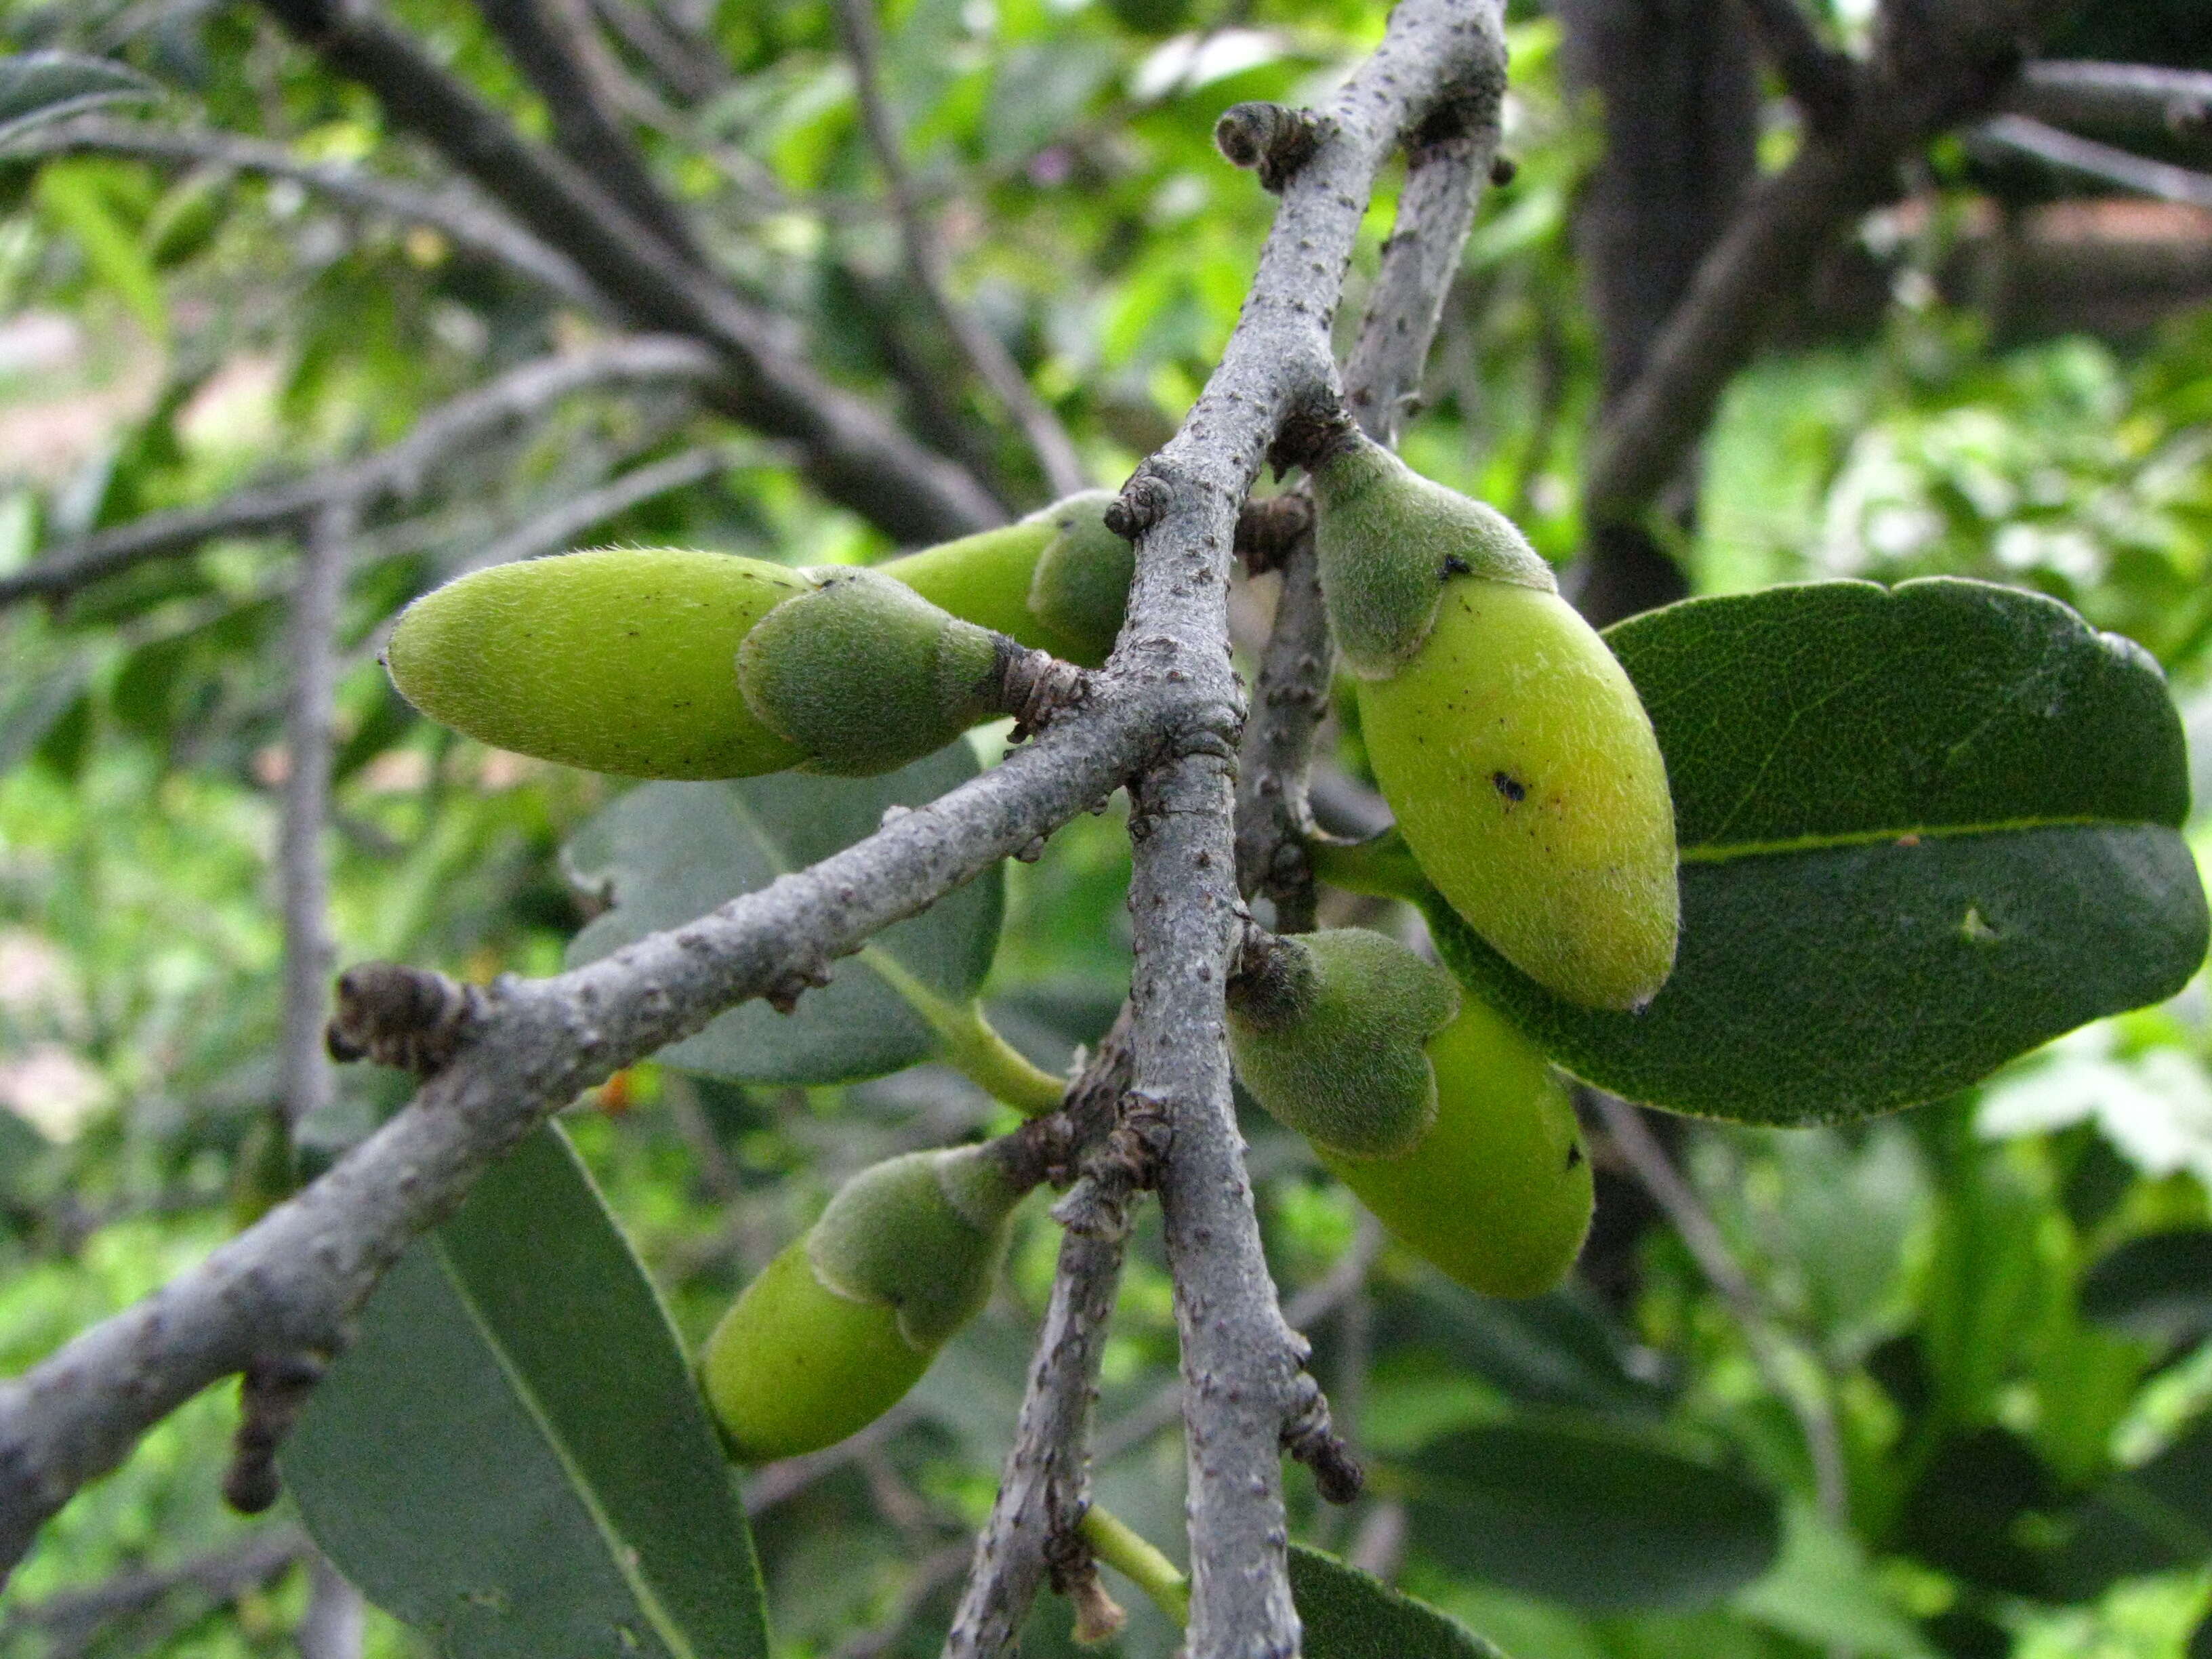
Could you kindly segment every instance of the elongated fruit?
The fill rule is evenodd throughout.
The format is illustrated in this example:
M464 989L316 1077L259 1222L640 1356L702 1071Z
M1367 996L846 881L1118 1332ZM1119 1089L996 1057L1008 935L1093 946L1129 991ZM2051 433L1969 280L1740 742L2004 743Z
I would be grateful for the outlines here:
M1134 563L1130 544L1104 528L1103 514L1115 495L1102 490L1079 493L1011 525L932 547L874 567L957 617L1086 667L1103 664L1121 626Z
M753 558L684 549L608 550L499 565L466 575L419 599L403 613L386 652L386 665L403 696L432 719L494 746L601 772L645 778L702 779L748 776L787 769L804 758L803 751L757 720L742 698L732 665L739 641L775 605L809 588L800 573Z
M1603 641L1558 593L1550 571L1502 514L1417 476L1389 453L1353 433L1315 469L1317 553L1330 623L1358 678L1362 731L1370 763L1420 868L1462 918L1517 968L1561 996L1589 1006L1635 1009L1655 995L1673 967L1680 916L1674 821L1662 758L1636 690Z
M1017 646L1006 637L950 615L909 588L869 568L834 568L805 572L808 591L775 608L745 635L736 653L734 672L746 704L763 725L789 740L799 754L799 770L856 777L885 773L934 751L997 710L1000 668Z
M1386 936L1359 928L1265 939L1228 988L1228 1029L1232 1060L1248 1091L1274 1116L1320 1146L1356 1156L1388 1155L1411 1148L1431 1127L1437 1109L1437 1086L1423 1044L1454 1017L1462 999L1451 975Z
M1593 1214L1593 1181L1568 1093L1537 1051L1485 1003L1468 994L1456 1018L1425 1045L1436 1079L1437 1106L1433 1125L1409 1152L1393 1158L1354 1158L1317 1146L1321 1162L1357 1194L1392 1236L1457 1282L1486 1296L1522 1297L1539 1294L1560 1282L1577 1255Z
M817 1449L855 1432L892 1407L919 1380L944 1342L981 1310L1005 1250L1010 1216L1030 1182L1015 1176L994 1144L903 1155L865 1170L840 1191L810 1231L786 1249L743 1291L709 1338L699 1361L702 1388L735 1457L755 1464Z

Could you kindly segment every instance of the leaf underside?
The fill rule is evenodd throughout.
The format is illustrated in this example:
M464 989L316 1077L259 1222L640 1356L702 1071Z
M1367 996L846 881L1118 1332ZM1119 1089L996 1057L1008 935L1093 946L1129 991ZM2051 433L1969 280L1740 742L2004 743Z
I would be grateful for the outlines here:
M578 831L562 854L572 879L585 889L606 892L612 903L569 944L571 967L600 958L651 932L681 925L874 834L890 809L921 807L977 774L973 753L963 740L895 773L876 779L830 779L790 773L726 782L644 784L623 796ZM672 1066L742 1083L834 1084L882 1076L929 1059L934 1048L928 1028L862 955L834 963L829 987L808 992L789 1016L757 1000L731 1010L659 1057ZM995 949L1003 909L1003 876L995 866L920 915L884 930L870 942L940 997L963 1003L980 988Z
M358 1337L318 1387L280 1458L284 1480L319 1547L370 1600L431 1635L453 1659L543 1659L550 1655L633 1659L765 1659L768 1648L761 1585L738 1492L665 1310L560 1131L545 1126L485 1176L458 1214L404 1255L362 1310Z
M1289 1575L1294 1601L1304 1630L1301 1650L1306 1659L1504 1659L1499 1650L1443 1613L1392 1589L1365 1572L1315 1549L1293 1543L1289 1551Z
M1992 584L1933 578L1898 586L1832 581L1684 603L1623 623L1607 635L1647 705L1668 765L1682 851L1683 935L1674 976L1640 1015L1587 1009L1556 998L1515 969L1438 902L1426 907L1443 958L1571 1072L1625 1097L1678 1111L1775 1125L1850 1119L1940 1097L2075 1025L2175 994L2204 958L2208 916L2193 859L2179 830L2189 802L2181 728L2155 664L2129 642L2096 632L2055 600Z

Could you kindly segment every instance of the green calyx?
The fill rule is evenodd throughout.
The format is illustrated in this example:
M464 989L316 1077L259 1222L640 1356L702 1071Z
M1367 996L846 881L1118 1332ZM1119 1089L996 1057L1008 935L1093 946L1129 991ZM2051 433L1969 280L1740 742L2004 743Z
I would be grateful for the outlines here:
M928 548L873 567L954 616L1085 667L1102 664L1119 631L1133 568L1133 550L1104 526L1103 513L1116 497L1100 489L1068 497L1013 524Z
M1428 636L1446 580L1461 575L1553 593L1557 579L1510 521L1495 509L1423 477L1355 429L1347 429L1310 469L1316 502L1316 550L1325 604L1333 635L1354 672L1364 679L1388 678L1418 653Z
M493 746L618 776L717 780L780 771L802 758L800 750L752 715L729 672L732 655L760 619L808 586L798 572L759 560L689 549L605 549L501 565L467 574L419 599L402 614L386 651L386 665L402 696L431 719Z
M866 1170L839 1191L806 1237L807 1255L823 1285L848 1297L890 1308L903 1339L920 1352L931 1353L981 1310L1005 1247L1007 1219L1027 1190L991 1145L906 1154Z
M832 568L802 573L811 588L775 608L745 635L737 652L737 678L744 702L759 722L801 751L798 769L835 775L863 776L889 772L934 751L995 712L1001 665L1011 646L987 629L951 616L902 584L868 568Z
M1320 1146L1353 1157L1383 1157L1404 1152L1418 1142L1434 1120L1437 1099L1435 1077L1423 1044L1458 1012L1461 994L1450 975L1393 940L1364 929L1341 929L1264 941L1228 988L1228 1029L1232 1059L1247 1090L1274 1116Z

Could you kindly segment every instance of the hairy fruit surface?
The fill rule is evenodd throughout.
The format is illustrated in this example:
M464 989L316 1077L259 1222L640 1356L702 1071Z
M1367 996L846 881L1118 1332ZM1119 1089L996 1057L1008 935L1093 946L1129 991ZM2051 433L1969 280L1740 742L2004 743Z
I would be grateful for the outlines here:
M807 587L799 573L761 560L686 549L601 549L500 565L467 574L418 599L401 615L384 657L392 681L409 702L437 722L499 748L617 775L668 779L719 779L762 775L794 765L802 753L750 714L730 672L731 659L747 632L776 605Z

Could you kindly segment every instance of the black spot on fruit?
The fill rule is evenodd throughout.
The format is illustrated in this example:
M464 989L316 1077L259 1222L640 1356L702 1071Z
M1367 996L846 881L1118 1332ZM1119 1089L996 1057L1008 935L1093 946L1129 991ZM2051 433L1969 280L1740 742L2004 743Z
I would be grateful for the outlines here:
M1447 556L1443 564L1443 574L1447 578L1472 574L1472 566L1466 559L1456 554Z
M1498 792L1510 803L1517 804L1524 799L1528 792L1525 785L1504 770L1493 772L1492 781Z

